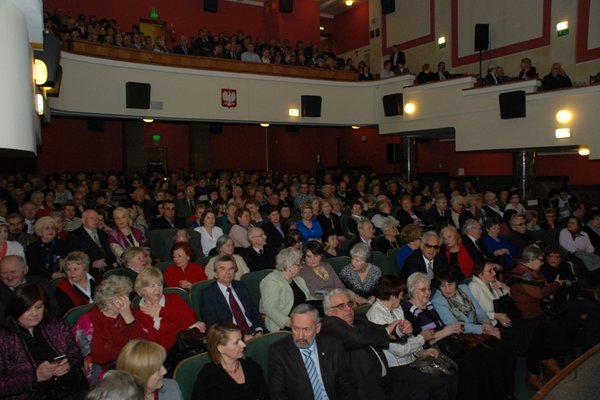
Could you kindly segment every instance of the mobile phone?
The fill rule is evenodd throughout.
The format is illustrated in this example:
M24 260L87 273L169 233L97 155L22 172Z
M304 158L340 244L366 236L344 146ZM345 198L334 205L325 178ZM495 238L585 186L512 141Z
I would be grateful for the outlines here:
M64 354L54 357L53 361L54 363L59 362L67 357L66 354Z

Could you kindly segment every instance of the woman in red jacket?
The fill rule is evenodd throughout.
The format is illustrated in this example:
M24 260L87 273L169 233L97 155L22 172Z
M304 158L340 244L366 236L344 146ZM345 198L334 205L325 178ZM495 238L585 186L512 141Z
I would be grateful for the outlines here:
M460 235L455 227L449 225L440 230L440 236L442 237L444 244L442 251L445 263L458 268L464 277L468 277L472 276L473 265L473 261L467 250L462 243L462 240Z
M191 247L188 243L178 243L173 246L171 253L175 265L170 266L166 269L164 277L166 283L168 287L180 287L184 289L189 290L194 283L201 281L208 280L203 267L190 261L195 256Z

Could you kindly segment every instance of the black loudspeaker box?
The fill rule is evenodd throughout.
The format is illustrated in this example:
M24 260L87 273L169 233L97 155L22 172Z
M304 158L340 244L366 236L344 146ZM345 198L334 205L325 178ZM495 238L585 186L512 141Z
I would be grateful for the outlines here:
M403 115L403 97L401 93L395 93L393 94L386 95L382 97L384 112L385 117L394 116Z
M147 83L133 82L126 82L126 108L145 109L149 109L150 105L151 85Z
M218 0L204 0L204 11L211 12L217 12L218 10Z
M395 12L395 0L381 0L381 5L383 15L388 14Z
M321 115L322 96L302 95L301 98L301 117L320 117Z
M293 0L279 0L279 11L283 13L292 13L293 11Z
M488 50L489 40L489 24L475 24L474 43L474 51L484 51Z
M526 103L525 99L526 93L525 91L514 91L499 94L499 102L501 119L523 118L526 117Z
M391 143L387 144L387 163L390 164L399 164L400 160L399 157L400 149L400 145L397 143Z

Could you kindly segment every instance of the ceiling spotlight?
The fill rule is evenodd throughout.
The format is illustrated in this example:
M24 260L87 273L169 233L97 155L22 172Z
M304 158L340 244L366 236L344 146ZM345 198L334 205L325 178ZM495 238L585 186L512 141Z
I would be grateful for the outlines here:
M261 123L260 126L266 128L270 126L270 124L268 123Z
M590 154L590 150L588 146L586 145L581 145L578 150L578 154L581 156L587 156Z
M151 123L155 120L152 118L143 118L142 121L146 123Z
M359 126L354 125L350 127L355 130L361 129L360 128L360 126Z
M353 5L354 1L352 0L346 0L345 2L346 6L350 6L349 7Z
M34 78L35 84L39 86L44 84L45 83L46 83L48 77L48 73L46 64L42 60L38 59L34 59Z
M571 135L570 128L559 128L555 130L555 138L560 139L568 138L572 136Z

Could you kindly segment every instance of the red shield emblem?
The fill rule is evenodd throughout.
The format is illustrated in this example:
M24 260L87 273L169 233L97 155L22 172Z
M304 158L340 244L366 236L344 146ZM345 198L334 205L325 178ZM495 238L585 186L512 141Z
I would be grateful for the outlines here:
M237 107L237 90L233 89L221 89L221 101L222 107L233 108Z

